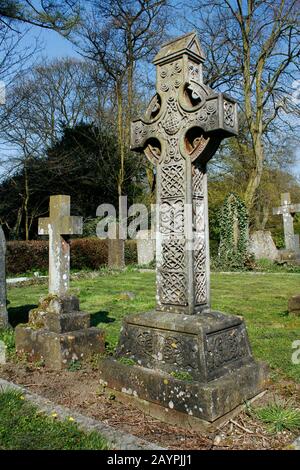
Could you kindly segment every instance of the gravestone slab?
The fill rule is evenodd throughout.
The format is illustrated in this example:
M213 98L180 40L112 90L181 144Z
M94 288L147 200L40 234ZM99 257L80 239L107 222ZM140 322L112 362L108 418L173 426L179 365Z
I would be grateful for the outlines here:
M296 316L300 316L300 295L294 295L289 299L288 306L288 310L291 315Z
M78 298L70 294L69 289L70 265L70 249L68 240L66 236L82 233L82 217L70 217L70 196L59 195L50 197L50 217L39 221L39 235L49 234L49 294L41 299L37 308L29 311L29 323L17 326L15 331L16 335L16 349L19 354L25 353L31 361L43 361L46 367L57 369L65 368L74 361L84 360L96 353L101 353L105 351L104 332L97 328L90 327L90 314L80 311Z
M153 232L150 230L142 230L137 233L136 239L137 243L138 260L138 264L142 266L147 265L154 261L155 257L155 240L153 237Z
M279 259L278 251L274 242L270 231L259 230L251 233L249 240L249 252L252 253L257 260L262 259L268 259L272 261L275 261Z
M124 269L125 265L125 243L124 239L120 238L120 232L118 223L109 223L108 240L108 267L112 269Z
M103 360L101 366L101 380L103 385L124 395L139 399L133 403L139 407L141 400L153 405L159 418L167 420L168 412L183 413L209 425L222 418L245 401L259 393L265 386L266 372L265 367L253 359L243 318L214 311L210 306L209 240L208 225L207 164L216 151L222 139L238 134L237 106L233 99L226 95L216 93L203 83L202 68L204 56L196 34L191 33L164 45L153 61L157 68L157 93L152 100L144 117L132 123L131 135L132 149L143 152L156 167L158 211L156 221L156 267L157 301L155 311L129 316L124 320L115 359ZM135 365L124 365L122 358L131 359Z
M7 300L6 281L6 242L4 233L2 228L0 225L0 328L6 328L8 325Z

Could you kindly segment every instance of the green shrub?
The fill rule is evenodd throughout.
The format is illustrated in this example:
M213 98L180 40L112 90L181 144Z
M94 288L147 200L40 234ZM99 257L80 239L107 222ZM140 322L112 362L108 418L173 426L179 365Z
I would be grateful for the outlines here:
M46 240L39 240L37 241L13 241L7 243L7 274L12 276L30 272L38 271L45 274L48 270L48 248L49 242ZM107 265L108 257L108 247L107 240L95 238L83 238L70 240L71 254L71 268L77 270L87 269L96 270ZM125 240L125 260L126 264L137 264L137 246L135 240Z

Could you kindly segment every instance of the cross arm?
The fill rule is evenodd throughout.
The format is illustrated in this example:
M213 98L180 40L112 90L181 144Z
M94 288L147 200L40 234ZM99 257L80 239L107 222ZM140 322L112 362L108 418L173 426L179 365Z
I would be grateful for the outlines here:
M273 215L282 215L283 211L282 213L282 207L276 207L278 208L273 208Z
M40 218L38 222L38 234L41 235L47 235L49 234L49 230L50 218Z
M60 220L60 234L63 235L81 235L83 231L83 218L79 216L62 216Z
M142 151L145 145L146 141L151 138L157 138L157 130L155 125L147 123L140 119L138 120L132 121L131 126L131 150Z
M290 212L293 213L299 213L300 211L300 204L292 204L290 207Z
M204 106L194 113L194 117L190 119L192 126L198 126L208 133L211 132L218 133L222 139L223 138L233 136L238 134L238 127L237 104L232 98L224 94L220 93L221 94L213 94L207 98Z

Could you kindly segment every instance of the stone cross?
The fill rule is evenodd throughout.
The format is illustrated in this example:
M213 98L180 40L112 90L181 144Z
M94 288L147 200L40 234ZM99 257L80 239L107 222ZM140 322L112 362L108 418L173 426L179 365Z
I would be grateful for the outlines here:
M236 103L229 96L215 92L203 83L202 66L205 58L195 32L164 45L154 59L154 63L157 67L157 93L151 101L143 119L133 121L131 129L131 148L144 153L156 167L157 175L157 201L159 213L156 229L157 275L157 311L192 314L206 310L210 307L209 292L210 288L209 259L209 246L206 166L216 151L222 139L237 134L238 127Z
M285 243L285 247L287 250L298 251L299 249L299 236L294 234L294 228L293 221L295 213L300 212L300 204L291 204L291 198L289 193L282 193L281 196L281 206L277 208L273 208L273 215L283 215L283 222Z
M8 326L7 302L6 287L6 242L4 233L2 228L0 225L0 328L4 328Z
M70 196L64 195L50 196L50 214L49 218L43 218L39 219L39 235L49 235L49 293L57 295L61 297L67 294L69 287L70 257L70 247L68 241L65 237L76 234L82 234L82 217L70 216Z

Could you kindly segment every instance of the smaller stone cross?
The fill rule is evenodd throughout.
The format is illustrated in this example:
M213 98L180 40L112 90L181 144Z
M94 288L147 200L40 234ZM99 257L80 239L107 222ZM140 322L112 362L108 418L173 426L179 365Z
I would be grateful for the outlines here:
M300 204L291 204L291 198L289 193L282 193L281 196L281 206L277 208L273 208L273 215L282 215L283 217L284 234L285 242L285 247L287 250L298 251L299 249L299 237L294 234L294 229L293 220L295 213L300 212Z
M39 219L39 226L38 231L39 235L49 235L49 293L57 295L61 297L67 294L69 287L70 259L70 247L68 242L64 236L77 235L82 234L82 217L75 216L70 216L70 196L62 195L50 196L50 214L49 218L43 218Z

